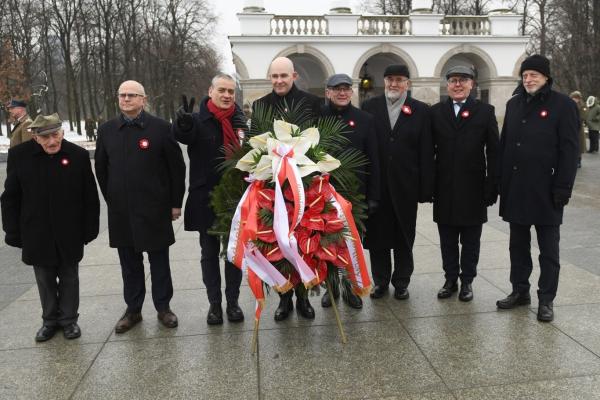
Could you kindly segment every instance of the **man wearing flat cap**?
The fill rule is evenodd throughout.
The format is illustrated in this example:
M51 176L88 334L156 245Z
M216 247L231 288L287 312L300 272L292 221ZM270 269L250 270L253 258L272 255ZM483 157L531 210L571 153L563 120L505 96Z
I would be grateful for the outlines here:
M510 256L511 262L510 277L512 292L504 299L497 301L497 308L508 309L531 303L529 278L533 267L531 256L531 226L535 226L539 250L540 275L537 292L539 303L537 319L546 322L553 320L553 302L557 291L560 267L559 260L559 239L564 207L569 202L576 174L579 153L578 136L579 118L576 104L567 96L553 90L549 60L541 55L533 55L523 60L519 72L522 80L513 97L507 102L505 119L501 135L500 156L500 216L510 224Z
M448 99L432 106L431 111L432 132L435 149L435 184L433 218L438 226L443 267L445 274L445 283L438 293L438 298L448 298L458 291L458 283L459 277L461 282L459 300L466 302L473 300L472 283L477 273L476 269L479 257L482 226L487 220L487 208L495 203L498 197L495 172L499 142L498 127L493 106L482 103L471 95L474 82L474 71L469 66L459 65L448 69L445 75Z
M33 266L42 307L43 325L36 335L34 340L41 342L48 340L62 327L66 339L73 339L82 335L78 323L79 294L78 264L83 257L84 245L97 238L99 226L99 200L88 152L82 148L63 139L62 125L58 114L46 116L39 115L30 126L34 139L11 148L8 153L7 172L3 193L0 198L2 213L2 220L6 244L22 249L22 262Z
M142 320L141 312L146 292L143 252L147 253L150 266L152 289L152 298L159 322L167 328L175 328L178 324L177 317L170 308L173 291L169 257L169 248L175 241L172 222L180 217L185 188L185 165L182 152L171 131L171 124L145 111L146 97L144 87L137 81L125 81L119 87L117 95L121 114L99 126L95 156L95 169L100 188L107 205L109 240L110 247L117 248L122 272L124 297L127 309L115 326L115 332L119 334L127 332Z
M433 195L434 169L433 148L429 110L427 105L407 95L410 83L409 69L404 65L389 65L384 72L385 94L363 102L362 109L374 116L378 147L381 179L381 195L378 209L371 213L368 220L365 247L369 249L373 279L375 285L371 293L371 298L380 298L384 296L390 283L395 287L394 298L401 300L409 298L408 287L414 267L412 248L414 243L418 202L431 202ZM393 274L392 271L392 249L393 251Z
M10 136L10 147L13 147L21 143L31 140L32 136L29 130L29 125L33 122L27 113L25 101L13 99L8 103L6 107L14 124Z
M346 124L344 131L345 136L349 139L350 146L364 154L369 164L363 167L358 178L362 181L361 190L369 207L370 212L377 208L380 196L380 183L379 162L374 119L373 116L359 109L351 104L351 99L353 94L352 79L347 74L334 74L327 81L327 87L325 92L328 103L321 110L321 116L326 117L332 116ZM357 309L362 308L362 299L348 290L344 290L342 294L345 302L350 306ZM323 307L331 307L331 296L337 299L340 295L338 286L334 284L333 293L326 292L322 298L321 303Z

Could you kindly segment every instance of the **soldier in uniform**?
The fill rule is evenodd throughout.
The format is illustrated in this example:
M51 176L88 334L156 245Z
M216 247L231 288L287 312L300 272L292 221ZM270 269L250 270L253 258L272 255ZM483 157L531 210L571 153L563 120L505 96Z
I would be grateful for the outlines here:
M505 119L501 134L500 159L500 216L510 224L510 280L513 291L505 298L497 301L497 308L508 309L531 303L529 278L533 268L531 256L531 225L535 227L539 249L540 275L537 292L539 303L537 319L546 322L554 320L553 301L556 295L560 271L559 254L560 226L562 222L564 208L569 202L576 174L579 151L578 139L579 119L576 103L565 95L553 90L549 60L542 55L532 55L523 61L520 68L522 81L513 97L507 102Z
M21 248L23 263L33 266L42 308L43 325L36 334L35 340L41 342L51 339L61 327L66 339L80 338L81 331L78 325L79 291L78 264L83 257L84 245L96 239L99 228L99 200L88 152L82 148L63 139L62 123L57 113L49 116L39 115L30 126L33 132L33 139L10 149L8 155L5 188L1 198L3 228L6 234L5 240L8 245Z
M326 97L329 103L321 109L321 116L333 116L346 123L347 127L345 133L352 147L360 151L367 157L369 164L365 166L358 177L362 181L361 190L364 195L368 205L368 213L374 213L378 205L380 194L380 183L379 162L374 121L372 116L351 104L351 99L353 94L352 79L347 74L334 74L327 80ZM352 293L345 293L344 299L347 304L354 308L362 308L362 299ZM327 292L323 296L321 302L323 307L331 307L331 293ZM339 291L334 287L333 298L339 298Z
M471 96L474 80L474 71L468 66L459 65L451 68L446 72L448 99L432 106L431 111L432 132L435 148L435 160L436 164L433 218L438 226L443 267L445 274L445 283L438 293L438 298L448 298L458 291L457 280L461 280L459 301L471 301L473 297L472 283L477 273L476 269L479 257L482 224L487 222L487 207L492 205L497 201L496 176L495 172L499 142L498 127L493 106L482 103ZM459 241L462 246L459 252Z
M6 105L7 108L14 125L11 131L10 138L10 147L13 147L21 143L31 140L32 136L29 130L29 125L33 122L27 113L27 104L22 100L14 99Z

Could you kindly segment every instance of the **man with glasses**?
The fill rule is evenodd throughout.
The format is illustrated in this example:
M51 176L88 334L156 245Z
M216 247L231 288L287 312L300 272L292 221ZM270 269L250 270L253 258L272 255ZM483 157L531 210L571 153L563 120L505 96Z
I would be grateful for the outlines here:
M271 64L269 68L269 76L273 88L272 92L255 101L252 106L252 113L253 119L258 116L256 111L260 103L262 107L270 107L273 111L276 118L285 118L288 122L300 125L305 122L317 120L323 100L314 95L298 89L294 82L299 77L291 60L286 57L277 57ZM308 299L308 293L300 284L295 290L297 298L296 307L299 314L306 319L314 319L315 315L314 310ZM280 302L273 317L277 321L282 321L288 318L289 314L293 309L292 290L280 295ZM251 121L252 131L256 129L255 121ZM289 112L297 109L301 115ZM300 119L289 119L293 114ZM255 135L263 132L252 132Z
M436 166L433 217L438 226L443 267L445 274L445 283L436 296L441 299L451 297L453 293L458 291L457 280L461 280L459 300L466 302L473 300L472 282L476 275L476 269L479 257L482 226L487 220L487 207L495 203L498 195L494 179L499 141L498 128L493 106L482 103L470 95L474 84L474 71L468 66L458 65L447 70L446 74L448 99L431 107L432 132L434 141ZM462 247L459 252L459 241Z
M146 96L143 86L135 81L124 81L118 89L118 98L121 115L99 126L95 157L95 169L100 188L107 204L110 247L117 248L121 266L127 310L115 326L115 333L124 333L143 319L141 312L146 292L143 253L148 253L152 283L152 297L159 321L167 328L177 327L178 319L169 307L173 292L169 260L169 246L175 242L172 222L180 217L185 189L185 165L180 147L172 135L170 123L145 112Z
M361 190L369 207L369 212L373 212L377 207L380 195L380 184L379 163L374 120L371 115L357 108L350 103L353 94L352 79L347 74L335 74L328 79L325 93L329 103L321 109L321 116L333 116L346 124L344 131L345 136L349 139L350 146L362 152L368 160L368 164L362 168L359 178L362 184ZM360 297L345 290L342 297L350 307L358 309L362 308L362 301ZM325 292L321 300L322 307L331 307L331 297L339 298L339 287L333 286L333 293Z
M401 300L409 299L408 287L414 267L412 248L414 243L418 202L431 202L433 193L434 171L433 148L428 105L408 96L408 90L410 85L408 68L404 65L389 65L384 72L384 94L363 102L362 109L373 115L378 144L381 179L381 197L379 206L368 218L365 246L369 249L373 279L375 284L370 297L377 300L386 294L390 282L395 288L394 298ZM391 249L393 251L393 274Z
M532 55L523 61L520 68L521 81L513 97L507 102L506 113L501 135L500 156L500 216L510 224L510 258L511 262L510 279L513 291L505 298L496 302L499 309L511 309L517 306L531 304L529 277L533 268L531 256L531 225L535 226L539 250L540 274L537 291L539 302L537 317L539 321L548 322L553 320L553 300L556 295L560 270L559 255L560 225L562 221L564 206L568 205L576 175L579 152L578 138L579 120L577 107L574 101L567 96L553 90L549 59L540 55Z

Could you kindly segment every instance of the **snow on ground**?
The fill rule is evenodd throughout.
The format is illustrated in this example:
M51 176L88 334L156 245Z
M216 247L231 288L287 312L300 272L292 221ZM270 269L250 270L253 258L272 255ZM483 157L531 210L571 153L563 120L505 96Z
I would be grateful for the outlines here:
M88 141L83 128L84 126L84 121L81 122L82 131L82 135L78 135L75 126L73 131L71 131L69 125L68 121L62 123L63 129L65 133L65 137L68 141L73 142L87 149L95 149L95 142ZM10 140L6 135L6 128L5 123L1 125L2 132L2 136L0 136L0 153L7 153L8 151Z

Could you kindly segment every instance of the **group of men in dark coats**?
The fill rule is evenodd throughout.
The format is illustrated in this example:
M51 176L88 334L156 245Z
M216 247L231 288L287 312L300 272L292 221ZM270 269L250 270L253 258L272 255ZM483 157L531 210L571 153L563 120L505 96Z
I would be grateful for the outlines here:
M361 178L369 215L365 245L370 251L374 287L370 296L375 299L385 296L390 283L395 287L394 297L400 300L409 298L408 288L414 268L413 253L418 202L433 202L434 220L438 225L445 281L438 293L440 299L451 297L461 281L459 300L473 300L472 282L477 273L482 224L487 221L487 209L500 196L500 216L510 224L511 294L496 303L501 310L531 303L529 277L532 271L530 226L535 226L540 250L540 267L538 320L551 322L559 275L559 242L563 211L571 195L577 168L579 122L575 102L552 89L549 61L536 54L524 60L520 69L522 81L508 103L500 140L493 106L481 103L472 96L475 74L469 66L457 65L445 72L448 99L430 107L408 96L411 74L405 65L390 65L384 71L385 93L364 102L361 110L351 105L353 79L342 73L328 78L325 105L318 97L298 89L293 82L297 77L292 61L284 57L273 60L269 72L274 91L254 103L272 107L277 117L299 103L313 121L319 116L332 116L346 122L350 145L364 153L369 161ZM210 325L223 323L218 239L207 233L215 217L209 205L209 193L222 177L216 165L242 142L247 125L241 109L235 104L235 83L231 75L217 74L197 113L193 113L194 100L182 106L173 125L145 112L146 94L141 83L126 80L118 89L120 116L99 127L95 161L97 180L108 207L110 246L118 248L127 309L115 327L116 333L124 333L140 322L145 293L143 253L148 253L152 278L152 297L159 321L168 328L176 327L179 321L169 307L173 292L169 261L169 246L174 243L172 221L180 217L185 188L185 166L178 141L186 145L190 161L190 184L184 224L186 230L199 231L202 273L210 305L207 320ZM42 305L43 327L36 333L36 341L49 340L61 326L68 340L82 335L77 323L79 299L78 264L83 255L83 247L98 235L99 200L87 152L63 139L62 124L57 114L37 117L30 127L34 138L9 150L5 189L0 199L6 244L22 248L23 263L33 265ZM238 302L241 271L227 261L225 268L227 316L232 323L245 319ZM285 320L293 308L292 292L282 295L274 319ZM315 318L305 291L297 291L296 308L304 318ZM353 308L362 308L362 300L349 294L343 299ZM324 294L321 305L327 308L340 292Z

